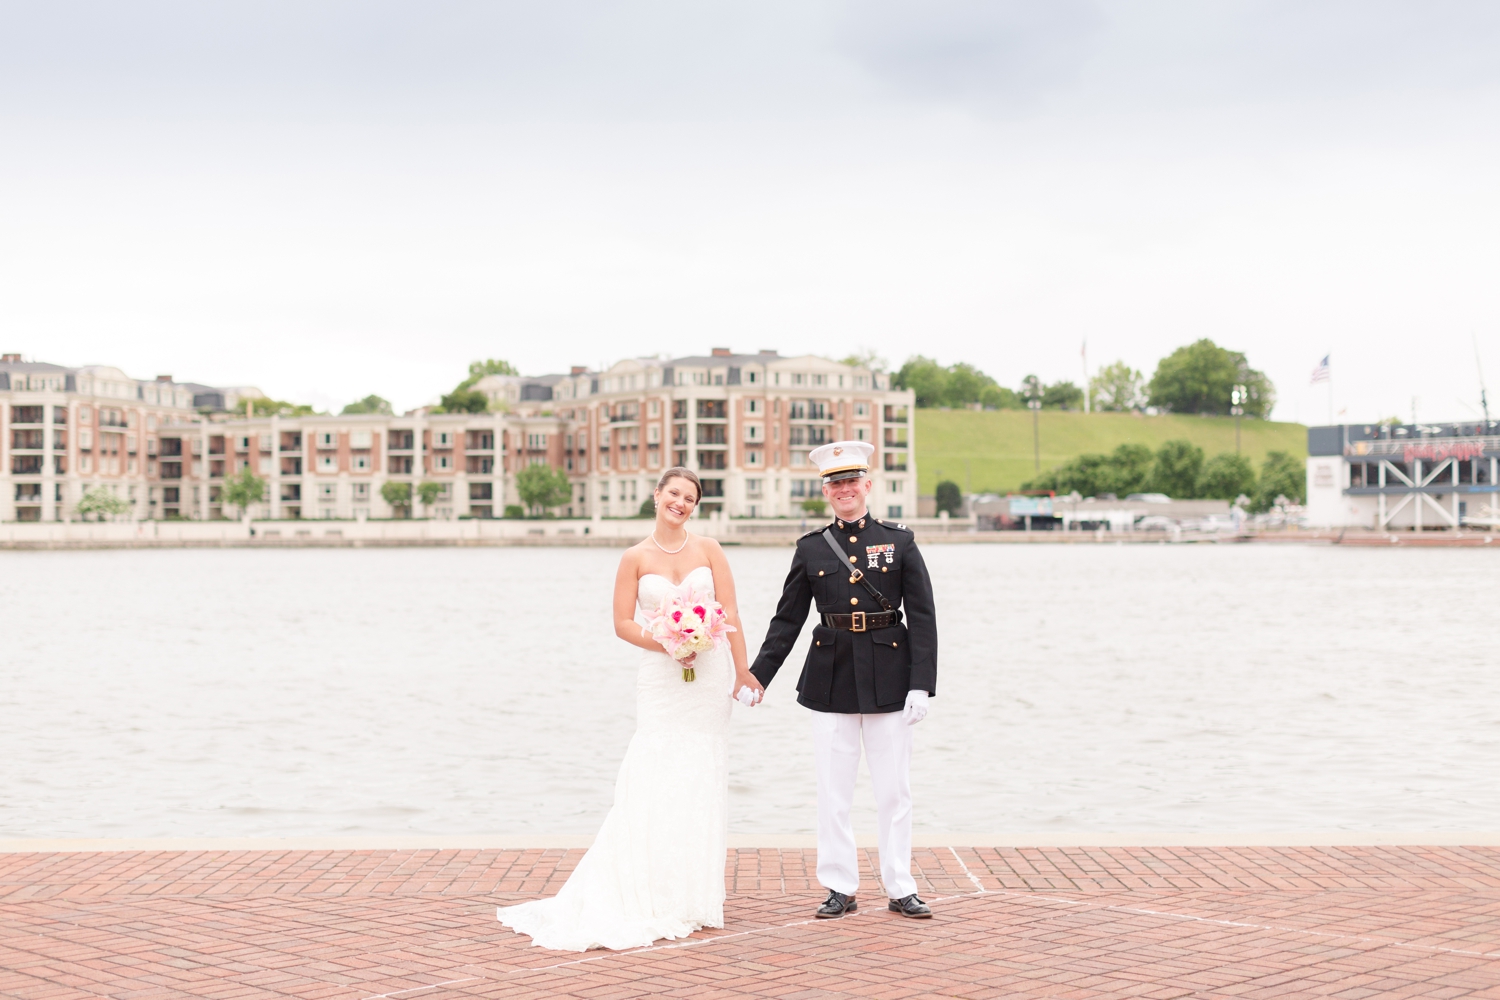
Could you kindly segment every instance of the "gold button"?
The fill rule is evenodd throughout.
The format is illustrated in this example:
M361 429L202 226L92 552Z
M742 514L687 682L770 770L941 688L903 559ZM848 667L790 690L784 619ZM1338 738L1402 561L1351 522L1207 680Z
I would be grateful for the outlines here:
M856 605L859 603L859 599L856 596L850 599L851 605Z
M849 579L849 583L853 584L859 582L859 577L851 575Z
M888 570L886 567L882 567L881 570L883 572L888 572Z
M852 555L848 557L850 562L853 563L857 561L857 557Z
M815 641L815 645L819 646L821 645L821 641L819 640L817 641Z
M899 644L896 642L892 642L892 647L894 648L898 647Z
M850 543L856 543L857 541L857 537L855 536L850 536L850 540L849 538Z
M820 570L818 574L820 577L825 575L825 571Z

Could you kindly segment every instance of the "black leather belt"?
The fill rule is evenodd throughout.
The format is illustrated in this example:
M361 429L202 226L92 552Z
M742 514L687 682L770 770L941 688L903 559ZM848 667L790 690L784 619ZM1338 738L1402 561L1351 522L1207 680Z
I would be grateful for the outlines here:
M829 628L850 630L856 632L862 632L872 629L884 628L899 624L902 614L898 611L872 613L833 614L825 613L820 615L822 624Z

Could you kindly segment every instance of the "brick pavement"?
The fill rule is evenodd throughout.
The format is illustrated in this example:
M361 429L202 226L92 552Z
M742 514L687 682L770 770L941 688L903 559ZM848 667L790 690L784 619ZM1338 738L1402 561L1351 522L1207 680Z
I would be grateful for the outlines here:
M634 952L572 954L543 951L497 924L495 905L553 893L582 854L578 851L282 851L42 853L0 855L0 996L28 1000L92 997L322 998L567 997L610 1000L644 996L797 1000L915 997L1336 997L1484 997L1500 1000L1500 848L921 848L914 856L924 897L934 901L937 918L921 923L886 913L867 852L862 912L839 921L809 920L818 896L810 850L732 850L725 928Z

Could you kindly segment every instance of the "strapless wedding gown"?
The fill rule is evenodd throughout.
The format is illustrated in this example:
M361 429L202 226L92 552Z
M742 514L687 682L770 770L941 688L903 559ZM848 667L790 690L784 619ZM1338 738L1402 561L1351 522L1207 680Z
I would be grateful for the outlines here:
M732 659L723 647L696 657L696 681L683 682L680 665L665 653L644 652L637 673L637 726L618 773L613 805L590 849L556 897L498 908L501 923L533 938L533 944L554 950L623 949L645 946L660 938L683 938L701 927L723 927L727 822L727 734L731 711ZM669 591L694 587L712 597L712 571L706 565L693 570L676 589L669 579L652 573L639 578L638 606L651 615Z

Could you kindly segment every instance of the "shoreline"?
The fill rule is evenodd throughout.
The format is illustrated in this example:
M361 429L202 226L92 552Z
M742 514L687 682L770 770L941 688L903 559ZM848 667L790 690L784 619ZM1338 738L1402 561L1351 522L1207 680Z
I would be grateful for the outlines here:
M307 528L285 536L277 528L251 536L238 532L206 537L136 533L107 536L55 531L27 539L13 532L0 533L0 551L55 551L193 549L508 548L512 547L581 548L625 548L644 540L645 534L550 534L478 536L389 535L345 536L338 528L319 536ZM1298 531L1270 533L1216 534L1149 532L1113 533L1044 531L970 531L960 524L953 531L915 530L917 544L1042 545L1196 545L1281 544L1375 548L1500 548L1493 533L1468 531L1452 532ZM726 535L704 532L727 547L791 547L803 532Z

